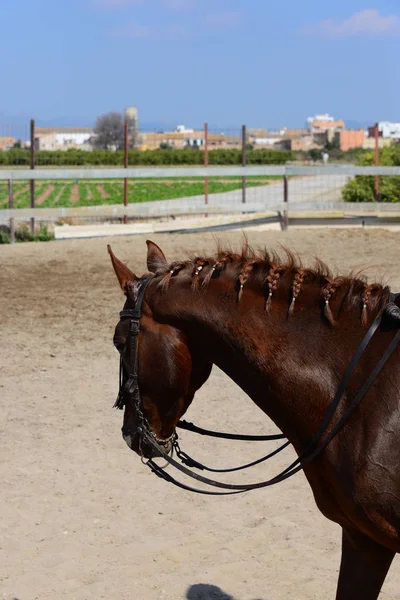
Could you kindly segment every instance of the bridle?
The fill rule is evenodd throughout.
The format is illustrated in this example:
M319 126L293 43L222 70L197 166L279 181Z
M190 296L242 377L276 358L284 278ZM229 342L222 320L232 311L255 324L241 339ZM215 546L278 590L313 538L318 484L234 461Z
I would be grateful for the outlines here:
M188 469L187 466L212 472L224 473L242 470L261 463L271 458L290 444L287 440L283 445L267 455L251 463L230 469L212 469L195 460L181 450L178 441L178 435L175 430L168 439L159 439L154 433L143 412L143 406L138 381L138 338L143 305L146 288L154 276L148 276L141 281L134 309L123 309L120 313L120 319L130 319L130 329L120 359L119 393L114 407L122 409L128 401L135 412L138 424L134 435L138 436L142 460L159 477L185 490L208 495L230 495L271 486L287 479L303 469L312 461L319 456L348 420L355 410L396 348L400 340L400 310L395 303L396 295L390 293L387 304L373 322L354 355L347 369L325 416L321 424L301 454L289 466L276 476L266 481L249 484L228 484L205 477ZM385 317L397 328L397 332L365 382L342 416L328 432L328 427L346 389L348 382L365 350ZM166 462L184 474L204 484L230 491L219 492L194 488L177 480L169 473L152 459L144 460L141 445L144 440L156 456L164 458ZM255 441L268 441L286 439L282 434L266 436L240 435L216 432L200 428L185 421L179 421L177 427L203 435L227 439ZM128 368L124 365L123 354L130 348L130 359ZM173 450L183 464L176 461L173 457ZM164 451L171 445L171 453Z
M141 397L138 382L138 337L140 330L140 322L145 291L153 276L149 276L141 282L134 309L123 309L120 313L120 319L130 319L130 326L128 336L123 350L120 357L119 393L116 401L114 407L122 409L126 402L125 397L127 397L132 405L136 415L138 424L137 428L133 435L139 435L139 445L144 430L159 446L167 446L170 442L175 440L176 435L175 431L168 439L160 439L155 435L143 413ZM124 363L123 355L129 347L130 351L130 365L131 369L128 371Z

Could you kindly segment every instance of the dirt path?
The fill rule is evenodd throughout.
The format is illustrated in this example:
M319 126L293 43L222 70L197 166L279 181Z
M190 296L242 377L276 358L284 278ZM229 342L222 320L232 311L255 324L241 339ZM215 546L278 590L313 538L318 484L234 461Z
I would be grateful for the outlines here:
M72 204L76 204L79 203L80 199L79 185L74 183L71 189L71 193L70 200Z
M101 197L105 199L109 198L110 195L109 194L104 188L104 186L100 184L99 183L96 187L100 193Z
M321 600L334 599L340 552L340 530L319 513L307 482L301 474L276 487L239 497L217 499L188 495L153 476L127 448L120 435L121 413L111 409L117 392L118 358L111 339L124 300L110 265L105 245L111 241L115 253L138 273L145 271L145 237L130 237L0 246L0 328L3 342L0 346L0 507L0 598L7 600L230 600ZM306 230L287 232L252 232L250 243L278 248L279 242L308 255L317 255L342 271L359 265L372 264L371 279L385 277L395 290L400 290L398 234L379 231ZM209 428L236 431L238 422L246 423L246 432L274 432L274 424L221 372L215 369L210 380L198 394L186 417ZM203 461L229 467L258 457L266 449L243 443L198 440L186 432L181 433L182 446ZM182 258L183 250L215 250L212 235L154 235L170 259ZM272 476L292 459L294 453L286 451L269 465L258 466L250 475L251 481ZM395 559L381 598L396 600L400 587L400 562ZM219 234L220 240L238 242L240 233Z
M55 187L53 184L49 184L46 188L44 192L43 192L39 195L38 196L36 200L37 205L39 206L44 203L47 199L52 193L54 191Z

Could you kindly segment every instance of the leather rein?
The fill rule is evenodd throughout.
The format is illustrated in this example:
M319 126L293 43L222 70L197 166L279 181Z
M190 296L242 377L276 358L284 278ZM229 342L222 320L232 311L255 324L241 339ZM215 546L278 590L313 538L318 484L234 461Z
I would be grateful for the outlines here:
M138 381L138 339L142 309L146 289L153 276L142 279L134 309L123 309L120 313L120 319L130 319L130 330L120 358L120 371L119 392L114 407L121 409L130 401L136 414L138 425L135 435L139 436L139 449L143 440L154 450L156 455L163 458L167 463L186 475L206 485L229 491L214 491L192 487L177 480L169 473L152 459L145 460L142 454L142 460L157 476L185 490L208 495L231 495L271 486L281 482L294 475L319 456L348 420L377 377L396 348L400 340L400 309L394 302L397 295L390 293L388 302L370 327L354 355L340 383L336 393L321 424L301 454L289 466L276 476L266 481L247 484L229 484L217 481L191 471L188 467L215 473L226 473L242 470L264 462L279 453L290 444L289 440L265 456L250 463L230 469L215 469L208 467L197 461L181 450L176 431L167 439L159 439L154 433L144 414ZM384 316L388 317L398 330L373 370L342 416L327 434L327 428L345 392L348 382L365 350L382 322ZM225 433L203 429L185 421L179 421L176 427L202 435L232 440L261 441L286 440L285 436L281 434L260 436ZM124 363L123 356L128 347L130 351L130 358L128 369ZM171 454L165 451L165 447L171 444ZM174 450L181 463L173 458Z

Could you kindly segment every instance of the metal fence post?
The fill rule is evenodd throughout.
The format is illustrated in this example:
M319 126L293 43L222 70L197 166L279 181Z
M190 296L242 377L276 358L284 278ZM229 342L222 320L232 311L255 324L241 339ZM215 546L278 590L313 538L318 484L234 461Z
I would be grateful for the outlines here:
M375 127L375 166L379 166L379 126L376 122ZM375 201L378 202L380 201L380 187L379 176L377 175L375 176L374 187L374 191Z
M288 213L289 191L289 184L288 177L287 173L285 173L283 182L284 184L283 189L284 187L284 201L283 222L283 229L287 231L289 223L288 220Z
M124 126L124 166L126 170L128 167L128 121L129 120L125 119ZM128 178L124 177L124 206L128 206ZM123 221L126 225L128 222L128 216L124 215Z
M13 183L12 179L8 179L8 188L9 204L9 208L11 211L14 207L13 187ZM13 244L15 243L15 229L14 218L10 217L9 223L10 233L10 243Z
M209 165L208 148L208 123L204 123L204 167L208 167ZM205 202L206 206L208 204L209 188L209 182L208 177L207 175L204 179L204 188ZM205 216L207 217L208 215L206 212Z
M246 125L242 125L242 167L246 167L247 158L246 155L246 140L247 136L246 129ZM242 175L242 203L246 203L246 177Z
M35 167L35 120L31 118L30 125L30 168L32 171ZM30 204L31 208L35 208L35 180L30 178ZM33 236L35 233L35 219L34 217L30 219L31 227L31 232Z

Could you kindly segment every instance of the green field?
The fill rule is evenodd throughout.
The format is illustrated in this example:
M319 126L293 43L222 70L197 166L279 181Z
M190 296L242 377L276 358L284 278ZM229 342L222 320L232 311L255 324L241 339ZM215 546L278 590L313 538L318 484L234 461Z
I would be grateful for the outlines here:
M123 204L123 182L114 180L82 180L78 182L70 180L62 180L60 181L37 181L35 185L35 202L37 207L57 207L88 206L106 204ZM128 197L129 203L144 202L180 198L204 194L204 180L200 176L191 178L147 179L129 180L128 189ZM241 177L214 177L209 179L209 194L227 192L241 188ZM30 204L30 197L29 182L15 182L13 188L15 208L28 208ZM275 180L281 180L280 176L256 177L247 177L246 187L250 187L267 185ZM8 208L8 191L7 182L0 181L0 209Z

